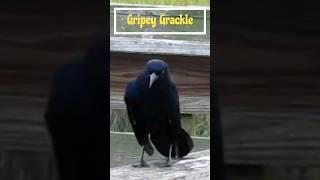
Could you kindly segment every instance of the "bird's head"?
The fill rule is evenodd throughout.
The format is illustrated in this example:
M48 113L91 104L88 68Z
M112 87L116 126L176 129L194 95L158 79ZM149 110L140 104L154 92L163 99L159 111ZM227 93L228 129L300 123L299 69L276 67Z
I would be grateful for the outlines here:
M159 59L152 59L148 61L145 68L146 73L148 74L150 79L149 80L149 88L151 88L154 82L160 78L161 79L167 77L168 73L168 64L163 61Z

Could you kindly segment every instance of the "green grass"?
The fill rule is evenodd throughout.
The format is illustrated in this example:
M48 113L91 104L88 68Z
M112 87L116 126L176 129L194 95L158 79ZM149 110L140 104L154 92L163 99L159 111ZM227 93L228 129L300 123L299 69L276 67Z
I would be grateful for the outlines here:
M206 6L210 6L210 1L208 0L111 0L111 3L118 3L135 4L141 4L158 5L173 5L182 6L193 5Z
M183 128L192 136L205 137L209 137L210 135L210 114L182 114L181 117L181 123ZM125 110L112 110L110 115L110 131L121 132L132 132L132 129Z

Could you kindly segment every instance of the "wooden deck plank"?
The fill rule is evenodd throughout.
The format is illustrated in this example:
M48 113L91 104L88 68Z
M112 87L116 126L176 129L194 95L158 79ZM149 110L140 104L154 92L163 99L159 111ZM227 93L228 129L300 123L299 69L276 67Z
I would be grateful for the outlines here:
M146 54L157 54L174 55L197 56L210 56L210 43L208 42L187 41L179 40L152 39L142 38L115 37L110 37L110 48L111 52L137 53Z
M166 160L157 160L148 162L150 165L150 167L144 168L135 168L130 165L123 166L112 168L110 170L110 180L121 180L125 179L136 180L152 180L156 179L161 180L175 180L173 179L190 180L198 179L205 180L210 180L210 150L203 151L192 153L187 156L183 159L173 164L172 167L161 167Z

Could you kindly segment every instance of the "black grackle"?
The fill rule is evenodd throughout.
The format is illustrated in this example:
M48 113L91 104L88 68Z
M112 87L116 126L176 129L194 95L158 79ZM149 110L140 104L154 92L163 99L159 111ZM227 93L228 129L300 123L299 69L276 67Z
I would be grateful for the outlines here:
M143 147L140 164L136 166L144 167L142 166L149 166L143 161L144 151L151 155L153 154L153 149L151 141L159 153L168 158L167 161L166 166L170 166L172 157L180 158L188 154L194 146L191 138L187 132L181 127L180 116L180 108L178 92L175 85L170 77L167 63L158 59L153 59L148 61L144 69L138 76L136 80L129 81L126 90L124 99L126 104L129 119L138 142Z

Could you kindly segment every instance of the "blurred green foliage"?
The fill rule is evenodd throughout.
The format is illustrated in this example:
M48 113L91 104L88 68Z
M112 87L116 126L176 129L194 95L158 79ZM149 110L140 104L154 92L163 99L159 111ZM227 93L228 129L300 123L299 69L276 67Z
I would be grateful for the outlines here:
M191 136L208 137L210 136L210 114L182 114L181 116L181 120L182 126ZM110 131L123 132L132 132L132 129L129 121L127 115L126 111L122 110L111 110L110 119Z

